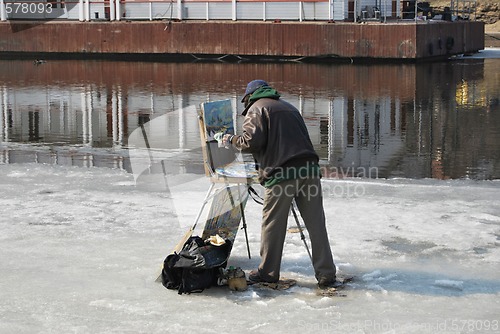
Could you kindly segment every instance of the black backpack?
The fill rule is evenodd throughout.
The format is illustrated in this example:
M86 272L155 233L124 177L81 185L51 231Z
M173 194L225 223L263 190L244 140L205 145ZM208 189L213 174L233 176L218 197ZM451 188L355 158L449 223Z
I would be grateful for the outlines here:
M177 289L179 294L185 293L200 292L209 287L217 284L220 274L220 269L226 266L231 247L230 241L226 240L225 245L217 246L206 244L199 236L195 236L189 238L179 253L175 253L168 255L164 262L162 273L162 284L168 289Z

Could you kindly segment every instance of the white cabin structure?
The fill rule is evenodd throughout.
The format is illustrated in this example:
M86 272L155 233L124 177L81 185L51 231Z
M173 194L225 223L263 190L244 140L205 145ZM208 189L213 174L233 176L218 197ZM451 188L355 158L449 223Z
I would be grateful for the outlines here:
M353 22L370 20L377 21L383 21L389 18L416 18L419 5L415 6L415 0L266 0L173 0L169 1L159 0L77 0L68 1L62 0L33 0L21 3L14 0L0 0L0 20L42 20L61 19L85 21L104 20L118 21L123 20L231 20L290 21L349 21Z

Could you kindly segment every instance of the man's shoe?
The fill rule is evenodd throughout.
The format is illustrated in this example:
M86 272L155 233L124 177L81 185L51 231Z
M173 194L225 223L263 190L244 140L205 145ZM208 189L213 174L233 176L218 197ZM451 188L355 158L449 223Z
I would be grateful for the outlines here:
M279 280L272 281L266 280L262 278L258 270L253 270L249 273L248 278L248 280L252 283L275 283Z
M251 282L256 283L263 282L263 281L258 270L253 270L249 273L248 280Z
M334 288L338 287L342 285L342 282L336 280L335 276L333 279L329 278L320 278L318 281L318 287L321 289Z

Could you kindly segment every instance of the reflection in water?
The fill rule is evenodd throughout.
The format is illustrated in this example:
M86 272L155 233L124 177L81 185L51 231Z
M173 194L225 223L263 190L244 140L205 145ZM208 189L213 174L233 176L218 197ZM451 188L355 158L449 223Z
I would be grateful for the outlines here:
M243 106L238 101L247 82L257 78L266 79L280 91L285 99L297 106L304 116L314 144L331 176L438 178L442 179L467 177L482 179L500 178L500 85L498 59L485 59L426 64L371 65L267 64L181 63L145 63L93 61L50 61L36 67L29 61L0 61L0 163L32 162L114 167L130 170L127 152L127 136L139 126L160 115L167 115L164 148L185 152L178 163L202 168L201 154L195 154L200 145L196 112L182 111L185 107L199 104L206 101L230 98L239 115ZM237 122L238 129L243 118L239 116Z

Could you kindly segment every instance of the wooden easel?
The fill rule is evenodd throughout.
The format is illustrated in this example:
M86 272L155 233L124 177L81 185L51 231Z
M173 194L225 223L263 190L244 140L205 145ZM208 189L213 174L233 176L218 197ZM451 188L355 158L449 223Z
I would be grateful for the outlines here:
M201 104L200 112L198 116L200 135L205 173L210 179L211 184L197 219L198 220L207 202L213 197L212 192L216 192L221 189L227 190L227 195L233 208L239 207L239 214L241 218L247 245L248 256L251 257L248 240L246 220L244 212L244 208L248 195L248 187L252 184L257 182L257 174L255 165L236 160L239 154L234 148L220 147L218 142L214 139L214 135L219 132L223 132L229 134L234 134L234 126L233 111L230 99L220 101L206 102ZM223 186L214 190L216 183ZM196 226L196 221L192 229Z

